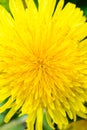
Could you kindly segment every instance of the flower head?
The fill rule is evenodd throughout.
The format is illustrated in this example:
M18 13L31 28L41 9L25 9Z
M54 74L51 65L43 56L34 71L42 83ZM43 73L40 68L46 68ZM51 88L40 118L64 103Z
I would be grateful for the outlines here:
M81 117L86 118L87 109L85 108L84 103L87 99L87 42L86 38L87 34L87 24L86 19L83 15L83 11L82 11L73 4L68 2L63 9L64 0L60 0L54 12L54 8L57 0L38 0L38 9L37 9L33 0L25 0L26 4L26 8L25 9L22 0L9 0L9 5L11 14L6 11L1 5L0 8L0 101L2 101L9 97L8 101L4 105L0 107L0 113L9 108L11 109L7 114L4 120L7 123L20 107L21 115L28 114L27 124L29 130L34 130L34 123L36 130L42 130L43 116L45 110L47 119L49 125L53 128L53 124L56 123L60 129L61 129L68 124L67 115L71 119L76 120L76 115Z

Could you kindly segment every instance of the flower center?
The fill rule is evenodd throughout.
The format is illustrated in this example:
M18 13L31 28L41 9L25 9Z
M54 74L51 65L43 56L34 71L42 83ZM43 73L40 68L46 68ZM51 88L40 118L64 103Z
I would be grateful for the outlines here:
M43 69L44 67L44 60L40 58L38 58L37 63L39 69Z

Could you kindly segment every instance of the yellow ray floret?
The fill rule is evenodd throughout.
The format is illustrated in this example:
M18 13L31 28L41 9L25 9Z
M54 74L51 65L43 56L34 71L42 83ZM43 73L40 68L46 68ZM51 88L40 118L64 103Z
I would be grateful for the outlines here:
M9 121L16 111L20 109L21 115L28 114L28 117L26 121L29 130L34 130L34 126L36 130L42 130L44 113L46 113L46 118L48 123L53 130L55 122L58 126L60 130L67 126L68 122L67 116L72 120L76 121L76 115L81 117L86 118L87 110L84 104L87 100L87 38L87 25L86 18L81 10L71 3L67 3L64 8L64 0L60 0L56 8L56 0L38 0L38 9L33 0L25 0L26 9L22 0L9 0L9 5L11 14L6 11L1 5L0 8L0 102L2 102L8 98L7 102L0 107L0 112L2 112L9 108L11 108L3 120L7 123Z

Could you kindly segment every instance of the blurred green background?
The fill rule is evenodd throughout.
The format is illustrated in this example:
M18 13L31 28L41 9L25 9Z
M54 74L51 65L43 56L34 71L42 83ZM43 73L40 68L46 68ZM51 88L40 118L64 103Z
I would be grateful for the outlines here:
M18 119L18 114L16 113L10 122L11 123L5 124L4 123L4 118L8 110L6 110L6 111L0 114L0 130L24 130L25 126L26 126L24 122L27 117L27 116L24 115L23 117L19 118ZM87 16L87 0L65 0L65 3L70 2L72 2L76 4L78 6L76 7L80 7L84 12L84 15ZM74 127L75 125L70 125L68 129L67 127L67 130L87 130L87 125L84 125L84 128L82 122L79 126L78 124L80 123L77 123L76 126L77 126L79 127ZM9 1L10 0L0 0L0 4L3 5L9 12L9 3L8 5ZM48 125L46 121L46 118L44 113L43 126L43 130L51 130L51 129ZM55 126L55 130L59 130L56 128L56 124ZM85 121L85 124L87 124L87 121ZM37 4L36 0L34 0L36 2Z

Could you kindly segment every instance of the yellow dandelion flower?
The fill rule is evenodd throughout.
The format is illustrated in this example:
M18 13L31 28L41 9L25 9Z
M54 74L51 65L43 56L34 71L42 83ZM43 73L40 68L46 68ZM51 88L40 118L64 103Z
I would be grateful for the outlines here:
M6 124L20 107L21 115L28 114L27 123L29 130L34 130L34 124L36 124L35 127L36 130L42 130L43 118L43 114L45 110L46 114L46 118L49 125L53 128L53 124L56 123L60 129L61 129L68 124L67 115L71 119L75 121L77 115L81 117L86 118L87 109L84 105L84 102L87 101L87 42L86 38L87 34L87 24L86 19L83 15L83 11L82 11L74 5L76 4L68 3L64 7L64 0L60 0L54 13L54 8L57 0L38 0L38 9L37 9L33 0L25 0L26 4L26 8L25 9L22 0L9 0L9 5L11 14L6 11L1 5L0 8L0 103L4 100L9 97L8 101L4 105L0 107L0 113L9 108L11 109L7 114L4 120Z

